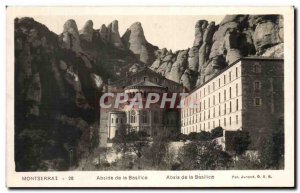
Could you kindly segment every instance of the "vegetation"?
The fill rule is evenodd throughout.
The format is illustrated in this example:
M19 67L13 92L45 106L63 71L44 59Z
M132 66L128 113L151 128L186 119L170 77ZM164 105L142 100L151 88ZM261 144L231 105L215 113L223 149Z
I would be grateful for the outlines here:
M187 170L194 170L192 169L201 170L206 170L225 169L229 167L231 163L231 156L227 153L223 151L221 146L219 145L214 141L192 141L184 146L180 151L179 154L180 169Z

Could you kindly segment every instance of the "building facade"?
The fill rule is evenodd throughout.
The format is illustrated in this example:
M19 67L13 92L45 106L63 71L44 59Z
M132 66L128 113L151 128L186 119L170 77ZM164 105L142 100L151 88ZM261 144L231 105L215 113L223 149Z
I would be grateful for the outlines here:
M181 131L184 135L193 132L210 131L218 126L222 127L225 131L235 131L240 130L249 132L251 143L250 148L255 149L259 146L261 141L272 132L272 128L279 120L283 120L284 108L283 60L279 59L259 57L246 57L239 60L230 65L199 87L193 90L184 100L184 108L181 109Z
M127 76L124 79L108 84L105 92L112 93L115 95L118 93L125 93L128 97L128 102L123 104L119 108L105 109L101 109L100 116L100 141L108 139L113 139L123 128L127 133L133 131L144 131L150 136L155 136L160 132L180 132L180 110L168 108L168 104L163 108L160 107L161 99L155 103L151 104L149 108L145 108L145 103L147 98L150 93L156 93L161 96L166 92L169 96L173 93L180 93L186 90L181 85L173 81L167 79L148 68L146 68L138 72ZM130 102L136 99L135 94L140 94L143 102L143 109L136 105L131 107ZM116 98L113 97L108 99L107 103L115 103ZM99 142L104 146L106 144Z

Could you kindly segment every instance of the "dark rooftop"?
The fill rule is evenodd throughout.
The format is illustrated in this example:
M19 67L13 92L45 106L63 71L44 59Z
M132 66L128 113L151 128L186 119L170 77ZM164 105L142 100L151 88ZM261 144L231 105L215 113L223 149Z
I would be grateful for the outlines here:
M141 82L131 85L127 86L125 89L131 88L142 87L151 87L166 88L164 87L149 81L141 81Z

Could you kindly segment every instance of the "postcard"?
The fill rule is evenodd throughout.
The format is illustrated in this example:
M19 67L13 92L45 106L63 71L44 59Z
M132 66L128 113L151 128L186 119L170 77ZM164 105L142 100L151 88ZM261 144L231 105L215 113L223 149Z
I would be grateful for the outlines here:
M151 188L164 187L169 188L260 187L295 187L295 112L294 7L87 7L21 7L7 6L7 58L6 62L7 76L6 181L8 187L102 187L123 188L134 187Z

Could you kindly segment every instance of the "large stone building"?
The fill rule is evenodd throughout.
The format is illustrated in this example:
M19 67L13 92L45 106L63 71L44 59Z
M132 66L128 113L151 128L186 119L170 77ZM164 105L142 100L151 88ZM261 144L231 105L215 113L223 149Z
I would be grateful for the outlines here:
M112 139L124 128L126 132L135 131L145 131L148 135L153 136L157 135L160 132L173 132L175 131L180 132L180 110L176 109L170 109L168 103L164 108L160 108L161 98L157 103L151 104L150 108L141 108L137 106L130 106L130 101L134 100L134 96L138 93L141 93L143 104L144 104L149 93L158 93L160 96L164 93L168 93L168 97L173 93L178 93L185 92L185 89L179 84L166 78L148 68L144 68L144 69L127 76L122 79L115 82L109 83L106 89L105 93L112 93L115 95L118 93L125 93L129 96L128 102L117 108L101 109L100 116L100 138L101 146L105 146L106 139ZM111 96L106 103L115 103L116 98Z
M193 90L184 100L184 108L181 109L181 131L184 135L193 132L210 131L219 126L225 130L225 142L226 140L226 135L238 130L249 132L251 142L250 149L256 149L264 138L272 132L272 130L280 120L283 120L284 110L284 91L283 60L279 59L259 57L245 57L233 63L199 87ZM193 101L196 105L196 108L190 105ZM231 143L228 140L225 144Z

